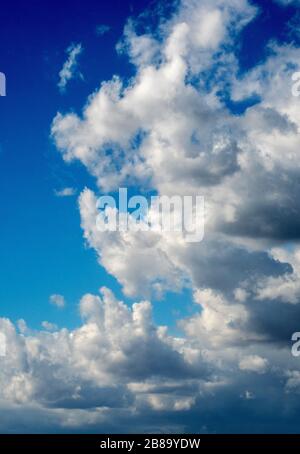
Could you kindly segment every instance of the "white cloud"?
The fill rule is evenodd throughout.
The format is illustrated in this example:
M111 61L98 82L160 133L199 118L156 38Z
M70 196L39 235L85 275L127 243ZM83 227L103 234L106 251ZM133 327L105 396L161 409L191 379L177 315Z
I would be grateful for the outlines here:
M173 19L162 27L159 36L148 34L138 36L134 31L134 24L130 22L125 31L125 49L136 66L137 74L128 85L118 77L102 84L99 90L90 97L81 117L74 114L57 115L52 126L52 133L65 160L79 159L96 178L100 190L114 190L122 184L138 183L148 186L162 194L200 194L205 196L207 209L206 234L203 244L190 246L169 235L131 234L101 234L95 230L95 195L87 190L81 194L80 205L84 234L90 246L97 251L101 264L120 281L128 295L145 294L156 290L179 289L189 281L196 287L225 286L232 291L238 289L249 274L255 272L255 261L259 261L261 277L271 280L279 274L279 263L269 255L268 246L297 234L298 197L291 197L298 180L295 170L297 166L299 143L298 125L300 121L297 104L290 92L290 75L299 57L299 49L272 44L272 53L268 59L242 77L238 77L238 63L234 55L234 40L241 28L255 16L256 10L246 2L230 1L225 3L221 1L201 2L185 1ZM260 105L249 107L243 116L232 115L216 94L226 83L230 85L232 99L242 100L256 93L261 97ZM206 19L217 27L218 33L209 34L205 29ZM189 83L190 75L195 78L195 83ZM220 253L224 264L218 265ZM137 147L135 139L141 133ZM240 302L245 304L247 293ZM280 274L285 275L283 263Z
M264 373L267 371L268 365L268 361L264 358L261 357L257 355L252 355L244 358L239 362L239 368L244 371L254 372L259 373Z
M77 71L78 63L78 59L83 50L82 46L79 42L79 44L71 44L67 49L68 57L61 70L59 73L59 79L58 86L61 92L64 92L69 81L75 77Z
M102 287L100 295L85 294L80 303L80 311L83 318L83 324L74 330L49 328L47 322L43 331L29 331L25 334L18 334L10 320L0 319L0 331L4 333L7 341L7 355L1 359L0 380L0 404L4 414L1 426L1 431L29 431L34 426L37 431L50 431L54 429L64 432L82 430L92 432L104 431L109 433L122 427L124 431L134 427L136 432L143 432L147 429L155 432L164 427L166 431L183 432L194 426L186 419L189 411L211 431L221 429L212 415L237 405L241 395L247 400L255 396L261 403L264 398L264 407L255 409L255 417L263 421L265 407L274 403L274 380L278 380L276 387L277 402L286 402L286 391L297 392L299 371L282 349L271 353L271 359L275 374L267 375L268 363L264 356L271 352L265 346L257 349L263 351L262 355L250 353L253 346L241 352L241 346L231 347L227 344L229 327L224 328L224 347L213 351L195 344L197 332L187 339L171 336L165 327L154 325L151 313L151 305L147 300L136 303L130 308L116 298L110 290ZM205 297L219 307L218 297L207 292ZM256 372L255 377L251 373L251 382L245 371ZM282 418L282 412L278 410L277 417ZM210 327L216 322L207 320ZM290 375L285 370L294 370ZM262 379L268 379L263 386ZM238 319L233 316L232 323Z
M57 197L70 197L76 195L76 189L72 187L66 187L64 188L59 190L55 190L54 192Z
M293 267L293 272L288 272L276 277L263 278L257 281L256 298L259 300L269 299L270 300L274 300L278 299L283 302L293 304L298 304L300 301L300 249L297 246L292 252L285 249L277 248L272 250L271 252L274 258L279 261L288 263Z
M139 47L156 48L157 44L147 36L138 37L131 31L127 33L127 39L130 43L131 56L138 66L138 75L127 88L118 77L102 84L100 89L90 99L81 119L72 113L64 116L58 115L54 121L52 131L58 147L67 161L79 158L97 178L99 186L105 189L112 189L128 178L141 180L152 176L152 183L160 189L168 183L183 184L189 176L192 183L199 179L204 185L216 182L237 170L237 155L239 150L230 138L230 129L236 126L221 107L216 98L199 91L190 84L185 83L189 71L197 72L215 64L214 55L222 41L215 33L211 35L203 31L198 43L195 39L195 34L200 33L196 16L203 19L217 17L223 24L224 31L221 35L230 40L232 25L234 21L248 20L255 11L245 2L230 1L224 9L212 9L211 2L205 2L197 8L194 3L185 2L183 9L160 47L160 51L162 63L158 66L151 62L151 55L155 60L156 51L150 51L146 60L141 61ZM132 140L139 131L144 131L146 135L139 149L131 147ZM192 135L201 138L203 154L199 155L197 151L199 144L191 142ZM217 128L218 132L214 139L211 132ZM232 54L227 54L232 66ZM211 146L215 151L213 156L209 151ZM198 60L193 59L199 54Z
M58 329L57 325L47 321L43 321L41 324L41 325L45 330L50 331L56 331Z
M168 235L162 237L154 232L145 234L142 231L139 235L134 232L102 232L97 229L96 222L97 211L96 207L97 201L95 194L91 191L87 189L80 196L79 203L83 229L85 237L89 245L95 249L99 255L99 261L109 273L114 275L123 284L125 293L132 296L139 294L145 296L149 296L152 290L159 295L163 291L167 289L180 289L183 284L183 280L182 271L169 258L168 248L174 248L175 244L176 238L168 238Z
M59 308L64 308L66 303L65 304L65 299L63 295L57 294L52 294L49 299L50 303L58 307Z
M206 12L205 11L203 15L200 11L199 17L200 21L199 22L198 29L195 35L196 42L200 47L209 48L217 48L221 42L224 38L226 31L224 27L224 23L221 11L218 9L210 11Z
M32 406L48 413L47 417L54 418L59 425L63 424L67 428L79 425L81 417L88 426L103 418L104 422L109 418L109 412L125 412L132 416L146 405L158 411L162 408L157 406L161 394L161 386L165 386L163 407L175 411L183 411L192 407L198 393L197 386L210 375L209 367L199 353L191 358L190 348L184 340L177 339L168 335L166 328L155 326L152 320L151 305L147 300L136 303L130 309L122 302L117 300L110 290L102 287L100 295L84 295L80 303L80 309L84 322L80 327L71 331L65 329L59 330L47 322L42 323L46 331L31 331L24 335L18 335L12 323L0 318L0 329L7 337L7 356L1 359L0 381L1 385L0 394L1 407L18 404L28 408Z
M249 314L246 307L240 304L231 304L221 295L214 292L210 289L196 291L194 296L195 302L201 306L201 311L199 314L181 322L181 324L188 336L198 338L202 344L210 348L218 348L229 345L240 345L248 341L255 341L259 340L258 336L254 333L249 332L247 325Z

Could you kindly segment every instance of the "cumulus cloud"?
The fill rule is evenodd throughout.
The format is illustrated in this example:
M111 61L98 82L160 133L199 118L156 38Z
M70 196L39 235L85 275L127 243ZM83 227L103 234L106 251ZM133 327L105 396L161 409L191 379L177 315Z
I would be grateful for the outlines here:
M231 139L231 130L236 127L234 119L229 117L215 97L207 96L185 80L190 72L194 74L207 70L207 65L215 65L219 48L223 39L230 42L233 23L247 22L256 11L245 2L230 1L225 4L223 12L209 1L198 7L193 3L185 2L173 26L160 46L160 65L155 65L150 61L146 66L144 62L137 66L138 75L127 87L119 77L102 84L98 92L94 94L84 111L82 119L74 114L58 115L54 121L52 131L58 147L62 151L64 159L68 161L75 159L80 159L97 178L100 187L111 190L129 178L144 179L148 176L153 180L152 184L162 187L168 183L184 184L189 177L192 183L207 185L214 185L227 175L234 174L238 168L237 158L239 151L235 138ZM137 46L146 39L135 35L130 54L139 62ZM218 32L210 35L206 32L206 19L213 22ZM134 139L142 132L140 148L134 147ZM218 21L221 21L224 32L220 35ZM231 60L234 57L230 54L225 56ZM202 19L200 28L197 17ZM150 60L153 52L148 54ZM197 61L193 61L197 54Z
M66 162L79 159L95 177L100 190L116 190L120 184L139 184L166 195L183 194L204 195L206 200L206 234L202 244L191 245L184 243L179 235L98 232L96 228L96 194L87 189L80 196L80 208L84 235L89 245L97 251L101 265L119 280L128 295L160 293L170 289L181 290L185 285L218 293L225 315L228 311L244 325L243 338L262 337L282 340L294 324L293 319L299 308L282 307L284 300L297 303L297 269L293 257L281 254L280 258L271 252L282 242L297 240L299 233L298 181L299 115L298 100L291 95L291 74L298 68L299 48L271 43L267 59L241 76L234 50L239 31L256 16L256 9L247 2L215 1L209 2L184 1L170 21L162 25L157 33L136 35L132 21L125 30L125 49L136 66L137 74L129 83L117 77L104 83L89 99L81 117L75 114L57 115L52 126L52 134ZM226 90L233 101L242 102L256 95L257 101L238 116L230 110L219 93ZM280 319L273 314L272 304L285 315ZM228 330L230 335L239 336L236 332Z
M240 345L244 341L250 336L255 342L255 335L250 333L245 329L248 318L248 314L247 310L243 305L237 304L229 304L221 295L214 292L209 289L206 289L201 291L197 290L194 297L197 304L201 305L202 310L200 314L189 319L183 322L183 326L188 335L198 338L205 344L208 343L210 347L215 347L219 348L226 344L236 344Z
M276 407L273 431L284 420L282 402L293 401L292 395L298 391L297 363L283 351L276 350L270 353L274 372L267 374L268 362L263 356L269 352L265 345L259 349L260 355L251 353L252 345L242 352L239 348L230 346L227 341L233 337L225 326L224 349L199 348L196 331L186 338L170 336L166 327L154 325L151 312L153 306L147 301L141 301L129 307L117 299L109 289L103 287L99 295L87 294L82 297L79 307L82 318L82 325L72 330L50 328L45 323L45 330L19 334L13 324L7 319L0 319L0 330L5 334L7 342L7 355L1 359L0 382L0 403L5 415L1 425L1 431L34 431L85 432L117 432L121 429L126 432L145 432L145 430L157 432L169 430L173 432L196 431L196 419L204 431L223 430L213 416L215 412L225 411L228 406L247 415L247 421L256 421L256 427L263 423L266 413ZM243 401L254 399L262 405L256 408L244 406ZM224 428L235 432L235 421ZM293 423L292 417L297 408L292 406L289 423ZM210 294L205 297L215 299L214 304L219 304L217 297ZM233 328L240 315L232 318ZM278 399L274 405L274 390ZM206 320L208 327L215 322ZM291 398L286 399L287 391Z
M75 77L77 71L78 63L78 59L83 50L82 46L79 42L79 44L72 44L67 48L66 52L68 57L59 73L59 79L58 86L61 92L64 92L69 81Z
M300 262L300 252L298 247L295 247L294 251L289 251L285 249L273 249L272 254L277 261L287 262L291 264L293 271L289 273L282 274L277 277L271 277L259 280L257 284L257 299L261 300L265 299L274 300L278 299L284 302L292 304L298 304L300 300L300 286L299 282Z
M102 232L97 229L96 221L97 211L97 198L91 190L85 189L80 196L79 203L83 229L85 237L89 245L97 251L101 265L103 265L109 273L115 276L123 285L125 293L130 296L134 296L140 294L144 296L149 296L152 290L158 295L165 290L170 288L179 289L183 287L183 277L179 267L168 258L168 247L174 247L172 237L168 241L168 236L162 237L154 232L150 232L146 235L128 231L124 232L112 232L106 231ZM141 261L143 265L141 268Z
M159 272L165 288L182 285L177 269L192 277L196 285L212 286L202 276L209 273L211 268L202 266L208 254L214 270L208 279L217 281L216 268L221 249L228 252L229 256L224 254L224 264L232 260L241 281L243 268L247 277L249 265L254 272L258 259L261 274L277 274L279 266L276 260L272 260L265 249L257 252L258 239L266 244L297 238L299 230L297 196L299 192L296 166L299 137L297 130L298 111L289 89L292 67L297 64L298 49L273 47L273 54L267 61L241 78L238 78L238 64L232 50L235 33L255 15L255 9L245 2L227 2L222 10L219 2L197 4L185 1L178 13L162 32L162 42L150 35L137 36L130 28L126 35L130 55L137 66L137 77L127 87L119 77L102 84L101 88L90 99L81 118L73 114L59 115L54 119L52 131L58 147L67 161L79 159L96 178L100 189L114 189L126 182L138 182L149 185L162 194L204 194L207 203L206 244L198 248L179 247L169 238L121 238L111 237L114 245L111 249L108 242L92 231L93 220L84 220L86 211L82 211L85 234L91 246L96 248L102 263L123 285L128 294L138 293L140 289L155 285L161 286ZM224 80L231 84L233 99L244 99L255 93L261 97L260 104L247 109L245 115L237 116L230 113L216 92L223 88ZM195 17L207 18L217 25L222 13L222 27L212 36L195 28ZM147 267L143 276L138 272L140 263L146 264L148 254L139 252L155 241L156 248L149 257L149 261L161 260L160 270L156 267ZM221 282L229 286L231 280L239 281L227 266L222 272ZM144 62L139 57L139 45L148 47L149 53ZM220 56L219 46L225 42L229 44ZM287 87L287 91L278 97L282 85ZM288 150L283 160L281 148ZM196 78L196 83L187 82L192 77ZM132 269L128 266L129 253ZM237 287L240 282L235 282L231 285ZM238 241L241 249L235 248Z
M8 407L17 404L27 406L33 406L40 411L49 410L48 417L54 417L59 423L63 413L65 428L80 424L81 416L86 417L85 413L92 411L87 425L100 421L107 409L130 414L138 412L136 405L142 409L145 405L156 410L167 409L184 410L192 406L198 386L210 376L210 366L202 357L201 352L195 351L182 339L170 336L164 326L154 326L151 313L151 304L147 301L136 302L131 309L122 302L117 300L110 290L102 287L100 295L87 294L83 296L80 302L80 310L83 320L82 326L72 331L66 329L58 330L47 322L42 323L45 330L19 335L12 323L4 319L0 320L1 332L5 333L7 341L7 355L1 361L0 381L1 385L0 401ZM163 392L165 403L157 405Z

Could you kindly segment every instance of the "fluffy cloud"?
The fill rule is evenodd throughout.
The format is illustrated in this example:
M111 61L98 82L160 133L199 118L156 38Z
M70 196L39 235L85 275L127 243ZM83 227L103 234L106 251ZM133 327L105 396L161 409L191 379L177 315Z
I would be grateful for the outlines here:
M214 417L215 412L224 412L229 405L238 413L242 412L247 421L253 421L258 431L276 408L271 431L287 423L294 427L293 417L300 408L294 405L293 395L298 392L299 368L295 359L284 350L274 350L263 344L255 347L252 343L242 349L232 331L239 331L246 317L240 307L218 314L218 310L224 310L219 297L208 291L196 294L197 303L212 305L212 313L205 313L198 330L191 330L189 320L186 338L171 336L164 326L155 326L151 314L151 305L147 300L136 303L130 308L122 302L117 300L110 290L102 287L100 295L87 294L82 297L79 307L83 321L81 326L71 331L66 329L48 331L48 324L42 332L27 330L26 334L19 333L11 322L0 318L0 331L5 334L7 342L7 355L1 358L0 383L0 403L4 413L0 431L33 431L84 432L146 432L173 432L196 431L196 422L200 431L207 432L223 430L236 431L237 421L233 419L230 424L221 425ZM213 346L205 345L204 340L220 334ZM283 401L289 408L289 418L284 417ZM258 407L245 403L252 400L259 403ZM242 432L243 425L240 421L237 425ZM274 391L277 397L274 403Z
M201 306L202 310L200 314L191 318L183 323L184 328L190 336L199 338L204 344L208 342L208 347L219 348L226 344L240 344L248 338L249 332L245 329L248 318L248 314L246 308L240 304L231 304L224 300L221 295L215 293L208 289L201 291L196 291L195 296L195 301ZM255 342L255 335L250 336Z
M138 294L149 296L151 288L157 295L168 288L179 289L183 286L183 278L181 270L176 265L169 257L168 247L174 248L174 244L172 238L162 237L154 232L150 232L137 234L129 231L121 232L111 232L107 231L101 232L97 229L96 221L97 213L97 199L94 193L87 189L81 194L79 202L82 221L82 225L88 244L98 252L101 265L103 265L109 273L113 275L123 284L125 293L131 296Z
M97 251L101 265L119 280L128 295L158 293L187 286L202 290L202 313L185 324L189 333L206 333L205 342L217 346L216 326L224 321L219 338L232 343L270 340L287 343L299 307L283 306L283 301L298 303L297 268L291 255L283 253L279 256L272 252L280 243L299 239L298 183L299 115L298 101L291 93L291 76L298 67L299 48L271 43L266 60L242 75L234 51L239 32L256 14L256 9L245 1L210 2L184 1L174 16L155 33L136 35L133 22L127 26L123 46L136 66L136 76L128 83L116 77L105 83L90 97L81 117L74 114L58 115L53 122L52 133L58 147L67 162L78 158L96 178L100 190L115 190L120 184L137 183L155 190L160 194L204 195L206 200L206 230L204 242L193 245L184 243L179 235L118 232L98 232L96 228L96 194L86 189L80 198L82 225L88 244ZM236 116L224 101L225 96L238 104L254 98L258 101Z
M165 327L156 327L152 321L151 304L147 301L136 303L131 309L116 299L110 290L102 287L101 296L88 294L81 299L80 310L83 320L82 326L72 331L64 330L49 332L49 324L44 324L47 331L29 332L20 335L9 320L0 319L0 328L7 340L7 355L1 359L0 381L1 385L0 402L7 407L15 405L33 407L40 412L48 409L49 413L58 422L64 413L66 427L72 427L72 418L75 425L80 425L81 413L85 419L91 411L87 425L94 423L93 412L96 421L100 421L104 413L115 409L119 412L126 411L128 415L138 413L144 406L159 410L165 409L184 410L192 406L198 392L198 387L211 375L209 363L202 358L201 352L195 351L182 339L169 336ZM163 392L165 402L157 405Z
M163 33L162 42L144 43L148 36L137 37L132 31L127 33L127 40L131 43L130 54L138 64L136 78L127 86L117 77L102 84L100 89L91 97L81 119L74 114L58 115L54 121L52 131L58 147L62 152L65 160L79 159L97 179L100 187L113 190L123 181L135 179L140 180L149 177L158 189L170 183L184 184L190 176L193 184L214 185L227 175L234 174L238 168L237 157L239 151L235 139L231 140L231 130L236 127L234 119L230 118L215 97L186 82L186 78L207 71L218 63L218 53L224 40L230 44L235 29L252 18L256 10L245 2L229 1L220 8L220 2L204 2L200 6L193 2L184 2L178 15ZM150 61L140 63L138 46L153 48L159 45L161 65L155 65L157 52L148 52ZM227 52L225 57L234 65L233 55ZM208 22L214 27L210 33L206 32ZM134 144L139 136L140 148Z
M297 194L299 194L296 151L299 146L297 100L290 95L291 75L299 57L298 49L272 45L272 54L265 62L241 78L237 76L239 68L233 52L234 38L241 25L245 25L255 14L255 9L244 2L227 2L223 9L220 1L199 4L184 2L178 13L168 25L164 27L160 37L138 36L130 29L126 35L130 54L137 67L137 76L126 85L119 77L102 84L100 89L90 98L81 118L74 114L58 115L53 122L52 133L65 160L79 159L96 178L100 189L112 190L127 182L144 184L163 194L200 194L205 196L207 204L206 237L215 231L219 237L225 234L229 243L238 242L251 253L253 246L257 249L257 239L270 243L288 239L296 239L299 232ZM257 94L262 99L258 105L248 108L244 115L238 116L231 114L217 93L230 83L233 100L240 101ZM199 16L217 24L221 20L222 26L211 36L196 25L194 21ZM142 63L138 57L138 45L149 47L149 57ZM281 86L286 86L286 91L278 96ZM157 45L161 54L157 64ZM168 258L172 263L176 261L173 256ZM282 148L287 151L283 160ZM226 42L226 48L219 49Z
M265 299L274 300L278 299L284 302L292 304L298 304L300 300L300 286L299 282L300 262L300 252L298 247L295 247L294 251L289 251L285 249L280 249L280 248L272 250L273 256L279 261L291 263L293 269L292 273L283 274L277 277L271 277L260 280L257 284L257 299L261 300Z

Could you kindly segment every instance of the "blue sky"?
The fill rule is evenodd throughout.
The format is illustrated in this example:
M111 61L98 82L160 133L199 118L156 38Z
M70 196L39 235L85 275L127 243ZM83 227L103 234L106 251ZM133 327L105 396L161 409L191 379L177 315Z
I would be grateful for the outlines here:
M0 239L0 314L8 339L17 321L24 318L30 330L19 335L30 365L32 338L50 352L48 335L64 339L65 328L73 340L99 322L99 343L116 345L100 322L99 305L115 308L115 313L121 312L133 330L138 319L142 326L141 355L154 357L140 369L136 365L135 338L122 354L129 363L110 364L111 358L120 358L113 349L100 362L109 364L104 388L99 385L104 374L90 365L91 375L84 376L77 370L87 367L82 359L76 363L75 385L71 379L72 369L63 371L67 382L50 393L38 391L39 372L8 364L6 369L12 395L17 393L14 383L25 376L37 389L20 408L20 428L25 413L36 419L25 406L37 400L42 415L48 420L40 430L65 430L50 410L56 408L72 409L71 387L76 385L83 390L79 400L90 412L101 406L122 409L103 423L103 430L118 431L122 425L130 432L141 414L140 432L155 428L156 410L163 428L170 418L173 431L241 431L246 427L235 418L225 424L224 417L231 407L254 425L256 412L260 413L254 431L269 429L288 431L294 415L300 410L289 393L298 393L299 366L289 353L291 334L297 329L299 289L299 177L297 168L299 100L291 96L291 76L299 66L300 14L298 0L261 0L236 2L232 0L161 2L134 0L87 1L63 0L58 7L49 1L12 1L0 6L0 71L6 74L8 96L0 98ZM132 193L173 191L204 192L211 210L204 244L186 248L164 237L151 249L149 239L103 238L94 233L88 210L93 207L93 194L116 193L119 185L127 185ZM82 46L64 91L59 88L60 72L75 45ZM211 403L207 389L222 387L225 382L234 384L217 397L220 406ZM271 410L284 402L290 410L291 421L280 415L273 422ZM114 384L119 402L91 403L93 392L100 401L111 394L110 379ZM113 156L106 143L125 151L125 161L120 154L103 170L100 163ZM128 314L105 290L99 298L99 287L109 288L118 300L126 301ZM49 302L51 295L63 295L67 304L61 309ZM133 400L139 410L125 426L123 408L131 412ZM56 325L54 335L40 331L43 320ZM146 299L152 302L153 326L148 327L149 317ZM74 195L61 197L57 194L66 188L74 188ZM171 373L156 365L162 354ZM166 340L157 327L166 324L170 338ZM198 144L201 150L190 168L190 158ZM270 395L264 397L258 388L270 384ZM202 412L200 395L204 395L209 413ZM8 414L14 398L3 397ZM139 383L157 391L136 391ZM211 374L212 363L227 365ZM97 431L97 425L86 423L86 431ZM115 315L116 332L122 331L119 318ZM122 52L116 50L122 39L127 43ZM14 430L6 421L0 431ZM174 403L168 386L176 387ZM198 360L204 348L209 359ZM271 405L273 391L281 396ZM10 368L20 370L15 379ZM71 116L77 127L67 125ZM139 309L131 309L134 302L140 302ZM114 85L117 74L122 88ZM193 419L197 416L201 422L197 428ZM153 89L151 96L142 84ZM162 287L160 298L154 290ZM192 146L188 135L196 137ZM126 163L132 165L127 176ZM110 91L100 84L106 81ZM132 145L142 131L142 138Z
M37 327L46 316L57 323L64 323L71 326L78 322L77 303L81 296L88 291L96 291L100 286L109 284L117 288L116 282L100 269L92 252L84 248L76 198L56 198L53 190L74 185L79 191L86 185L93 185L93 181L80 165L65 166L50 140L50 124L58 110L80 109L87 96L98 87L101 81L110 78L117 72L129 76L134 71L124 58L117 56L115 49L128 15L140 13L145 6L143 2L125 2L119 1L84 4L80 2L65 2L58 8L53 8L51 2L30 2L25 5L22 1L9 3L2 9L1 30L1 69L7 76L7 97L1 99L1 203L5 222L1 223L1 237L6 239L2 244L0 261L2 314L15 320L25 318L33 327ZM82 42L85 50L80 60L80 69L85 74L84 81L72 80L66 93L62 95L57 88L58 74L66 58L65 50L73 42ZM49 296L54 293L64 294L68 304L63 315L48 304ZM97 36L96 27L107 23L112 29L104 36Z

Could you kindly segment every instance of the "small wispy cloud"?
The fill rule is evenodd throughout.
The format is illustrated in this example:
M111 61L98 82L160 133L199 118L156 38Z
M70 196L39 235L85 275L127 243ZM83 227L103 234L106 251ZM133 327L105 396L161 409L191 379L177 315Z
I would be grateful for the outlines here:
M71 44L67 49L68 57L59 73L59 79L58 86L61 92L65 91L68 81L74 78L77 72L78 64L78 56L82 53L83 49L82 45L80 44ZM79 73L80 77L83 76Z
M58 190L54 190L54 192L55 196L60 197L70 197L76 195L77 190L75 188L71 187L65 187L65 188Z
M59 294L52 294L49 299L50 303L54 305L59 308L64 308L66 303L65 300L64 296Z
M98 36L102 36L107 33L111 30L111 27L109 25L103 24L101 24L96 27L96 35Z
M57 325L47 321L43 321L41 325L45 330L49 331L53 331L57 330Z

